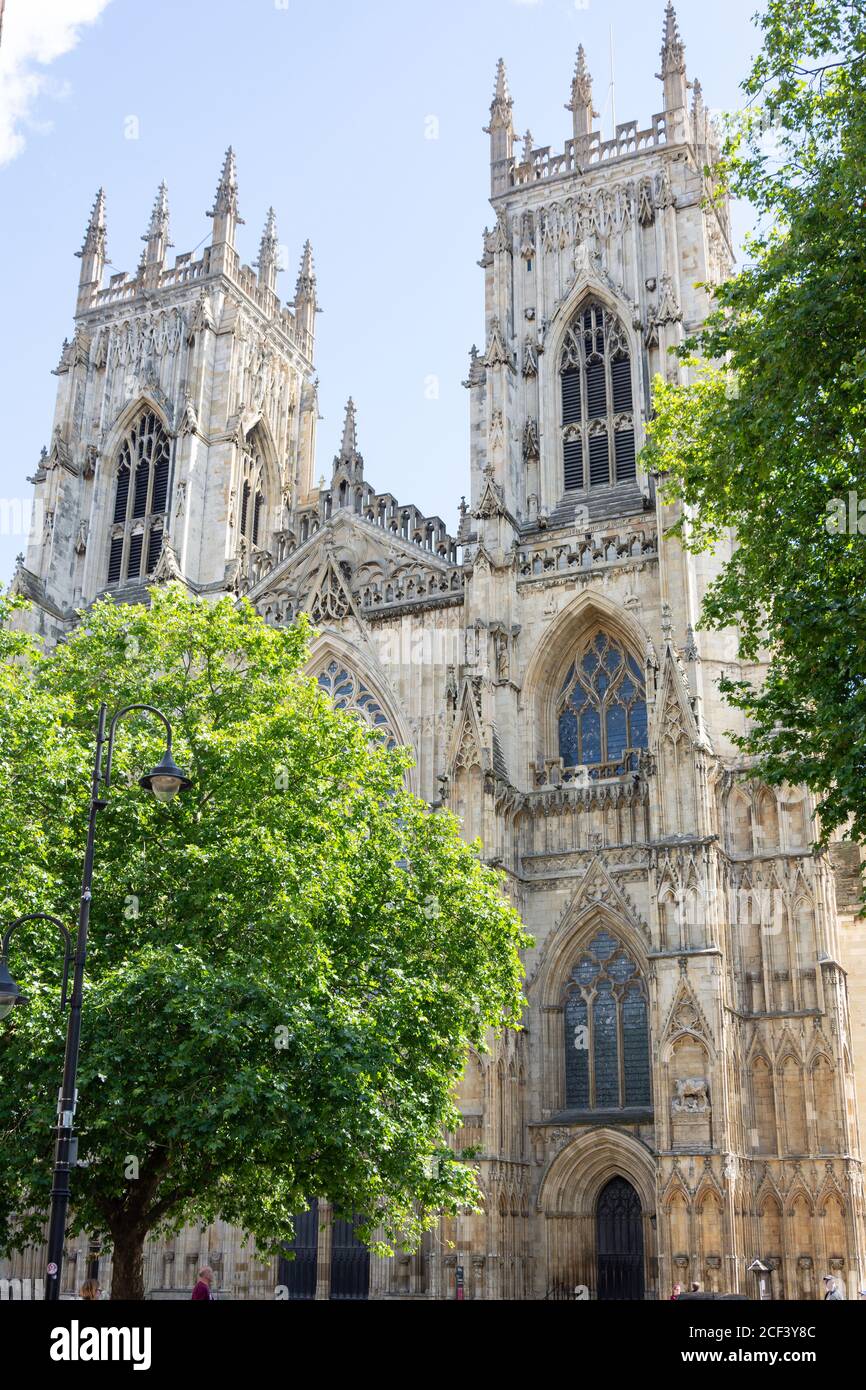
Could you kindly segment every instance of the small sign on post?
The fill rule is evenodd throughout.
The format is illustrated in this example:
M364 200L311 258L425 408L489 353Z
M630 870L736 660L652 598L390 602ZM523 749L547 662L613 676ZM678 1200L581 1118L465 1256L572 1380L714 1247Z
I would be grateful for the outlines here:
M765 1264L759 1259L754 1259L747 1267L747 1272L755 1274L758 1285L758 1296L761 1301L770 1299L768 1280L768 1276L770 1273L770 1267Z

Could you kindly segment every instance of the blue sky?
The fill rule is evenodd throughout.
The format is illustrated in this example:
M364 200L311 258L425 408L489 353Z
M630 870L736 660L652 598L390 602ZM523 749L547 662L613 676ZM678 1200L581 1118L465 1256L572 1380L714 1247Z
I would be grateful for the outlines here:
M0 72L8 96L0 96L0 300L4 308L6 352L0 379L0 499L30 498L26 480L50 434L57 361L63 336L70 336L79 262L75 259L95 191L106 188L109 258L113 269L134 271L157 184L164 177L169 188L173 254L193 250L210 235L208 217L225 147L232 142L239 162L241 258L253 262L269 204L274 205L287 263L277 291L291 299L303 240L312 239L322 313L318 318L317 366L321 382L318 472L328 472L339 441L345 399L354 395L367 480L455 526L458 500L467 487L468 397L462 386L469 347L482 338L481 233L490 220L487 121L497 57L506 59L518 131L531 127L536 144L561 148L570 131L568 96L577 44L585 44L605 133L610 133L610 33L613 29L617 121L638 117L642 126L661 106L661 84L656 79L663 18L662 0L437 0L182 0L8 0ZM690 77L700 76L708 106L733 110L759 36L751 21L757 0L679 0L677 10ZM0 537L0 579L7 580L27 538L3 525ZM25 12L36 33L25 41L14 20ZM747 209L737 210L738 233L748 225Z

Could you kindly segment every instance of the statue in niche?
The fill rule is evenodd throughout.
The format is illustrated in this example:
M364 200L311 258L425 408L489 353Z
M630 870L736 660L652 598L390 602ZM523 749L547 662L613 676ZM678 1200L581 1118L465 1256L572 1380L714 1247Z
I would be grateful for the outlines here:
M508 640L506 634L498 631L495 636L495 655L498 678L503 681L509 679L509 661Z
M677 1113L686 1113L695 1114L708 1112L710 1108L708 1080L704 1077L676 1078L675 1085L675 1095L672 1101L672 1112Z

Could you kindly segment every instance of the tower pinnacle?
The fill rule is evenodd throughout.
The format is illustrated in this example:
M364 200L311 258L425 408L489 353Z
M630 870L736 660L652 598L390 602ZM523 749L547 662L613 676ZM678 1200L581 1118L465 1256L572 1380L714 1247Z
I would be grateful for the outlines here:
M490 125L486 133L500 126L511 128L513 103L510 93L504 60L500 58L497 64L495 89L490 111Z
M317 310L316 279L311 242L306 240L304 247L295 290L294 310L298 325L309 337L309 354L311 357L315 332L315 318Z
M105 222L105 208L106 204L104 187L100 187L95 198L86 230L83 244L81 250L75 254L82 258L89 253L99 253L104 255L106 227Z
M666 111L676 111L685 110L687 106L687 85L684 49L672 0L668 0L666 9L661 54L661 70L656 76L664 83L664 102Z
M234 247L234 233L237 225L243 225L243 219L239 216L236 159L231 145L226 152L219 182L217 188L213 207L207 214L214 221L212 241L214 246L224 243Z
M164 179L160 184L156 195L147 232L142 236L142 240L147 242L152 238L158 236L167 237L169 224L169 212L167 192L167 186Z
M490 139L491 179L491 190L494 195L504 190L508 184L508 172L513 153L514 134L512 115L513 104L509 89L504 59L500 58L497 65L494 95L491 105L489 125L484 128Z
M357 440L356 409L353 399L350 397L347 402L340 450L334 461L333 478L341 471L359 479L363 478L363 459L358 449Z
M585 50L582 44L578 48L575 70L572 82L570 102L566 104L566 109L573 113L573 127L575 140L591 133L593 120L599 113L593 109L592 79L587 66Z
M296 302L305 297L315 300L315 294L316 280L311 242L307 240L304 245L301 263L296 284Z
M79 309L87 306L101 286L105 264L106 251L105 192L101 186L94 201L81 250L75 253L82 263L80 270L78 304Z
M156 194L148 229L141 239L147 244L142 260L144 279L158 282L159 276L164 266L167 248L172 244L169 239L169 209L166 183L162 181Z
M668 0L665 12L665 20L661 53L663 74L671 68L677 70L684 70L684 46L680 35L676 13L672 0Z
M263 287L275 291L276 285L276 277L279 269L278 238L275 211L270 206L261 239L257 263L259 284Z
M344 460L351 460L357 453L357 429L355 405L352 397L349 397L346 407L340 457Z

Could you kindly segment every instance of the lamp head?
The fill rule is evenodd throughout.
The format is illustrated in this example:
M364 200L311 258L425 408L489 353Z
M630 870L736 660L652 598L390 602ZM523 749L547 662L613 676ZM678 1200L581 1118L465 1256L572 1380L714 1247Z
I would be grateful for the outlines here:
M157 800L166 803L171 801L179 791L188 789L192 784L190 779L176 766L169 748L159 764L139 780L139 786L152 791Z
M1 957L0 962L0 1020L4 1019L18 1002L23 1002L23 997L19 987L10 975L5 957Z

